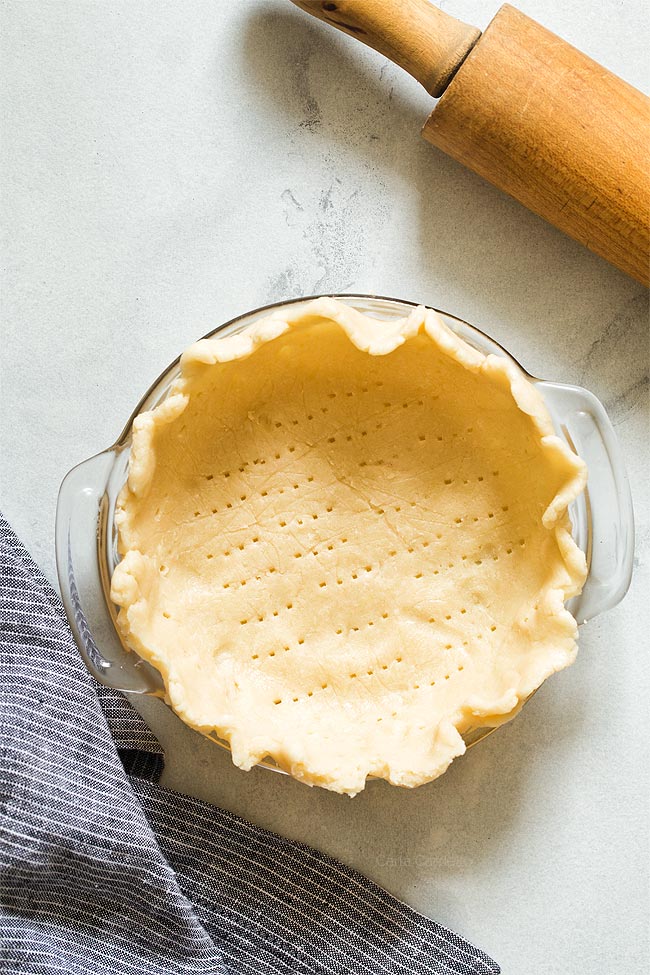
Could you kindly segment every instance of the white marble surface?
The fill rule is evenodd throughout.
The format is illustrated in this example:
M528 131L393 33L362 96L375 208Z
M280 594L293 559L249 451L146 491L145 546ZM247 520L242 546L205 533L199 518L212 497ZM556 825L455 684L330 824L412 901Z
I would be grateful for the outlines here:
M648 316L644 290L421 141L418 132L432 101L413 81L379 56L307 19L284 0L183 1L6 0L2 5L3 173L2 506L14 526L53 580L53 522L58 484L68 468L113 440L144 388L188 342L238 312L280 297L325 291L378 292L434 303L481 325L512 350L534 374L589 386L607 405L624 449L634 494L638 529L637 567L632 589L620 607L582 628L577 665L548 682L517 720L459 761L441 780L410 794L376 782L354 801L309 788L263 770L239 773L224 752L188 730L155 701L144 704L168 751L167 784L208 798L262 825L311 843L352 864L422 911L454 927L493 954L507 975L635 975L648 971L648 760L646 743L650 672L648 649ZM646 88L647 9L644 1L526 0L518 5L638 86ZM483 27L497 6L476 0L446 0L445 9Z

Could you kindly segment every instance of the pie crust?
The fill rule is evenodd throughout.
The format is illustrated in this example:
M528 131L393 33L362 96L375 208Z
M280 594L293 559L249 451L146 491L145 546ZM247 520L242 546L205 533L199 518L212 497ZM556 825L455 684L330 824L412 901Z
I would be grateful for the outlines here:
M370 775L409 788L436 779L465 748L464 732L508 721L546 677L573 662L578 627L563 603L580 591L586 576L585 558L572 538L567 506L585 488L586 466L556 435L540 393L507 358L478 353L451 331L433 311L420 307L398 323L371 319L337 300L324 298L274 312L239 334L200 340L182 355L180 376L164 403L134 420L129 475L116 511L121 559L112 578L112 598L119 607L118 625L128 645L163 674L169 704L188 725L229 742L235 764L247 770L267 757L301 781L354 796Z

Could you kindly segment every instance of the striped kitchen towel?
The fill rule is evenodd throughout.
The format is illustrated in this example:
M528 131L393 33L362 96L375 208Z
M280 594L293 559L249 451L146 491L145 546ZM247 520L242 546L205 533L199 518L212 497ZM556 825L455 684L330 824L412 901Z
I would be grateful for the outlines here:
M351 869L314 850L272 834L198 800L168 792L155 783L158 744L123 696L102 689L99 696L77 653L60 601L4 520L0 516L0 973L27 975L271 975L381 973L499 973L498 965L463 939L412 910Z

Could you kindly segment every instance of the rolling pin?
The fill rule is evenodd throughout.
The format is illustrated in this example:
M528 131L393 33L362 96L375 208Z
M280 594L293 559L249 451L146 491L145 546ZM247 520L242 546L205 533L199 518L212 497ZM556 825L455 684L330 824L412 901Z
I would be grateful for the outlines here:
M512 6L504 4L483 33L436 8L427 0L292 0L298 7L362 41L405 69L438 101L422 130L424 138L641 283L650 284L650 99Z

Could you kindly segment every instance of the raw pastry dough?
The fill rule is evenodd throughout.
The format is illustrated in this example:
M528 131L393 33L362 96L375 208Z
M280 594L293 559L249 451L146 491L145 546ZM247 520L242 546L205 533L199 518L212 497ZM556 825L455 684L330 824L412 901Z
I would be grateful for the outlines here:
M567 507L587 481L584 464L556 437L540 394L506 358L481 355L450 331L434 312L421 307L397 323L374 320L331 298L274 312L241 334L198 341L181 357L182 375L163 404L135 419L129 474L116 511L121 559L112 578L112 598L119 607L118 624L129 646L163 673L170 705L191 726L229 741L234 763L247 770L267 756L303 782L354 795L371 775L408 788L432 780L465 750L464 731L509 720L546 677L574 661L577 627L563 602L580 590L586 575L585 559L572 539Z

